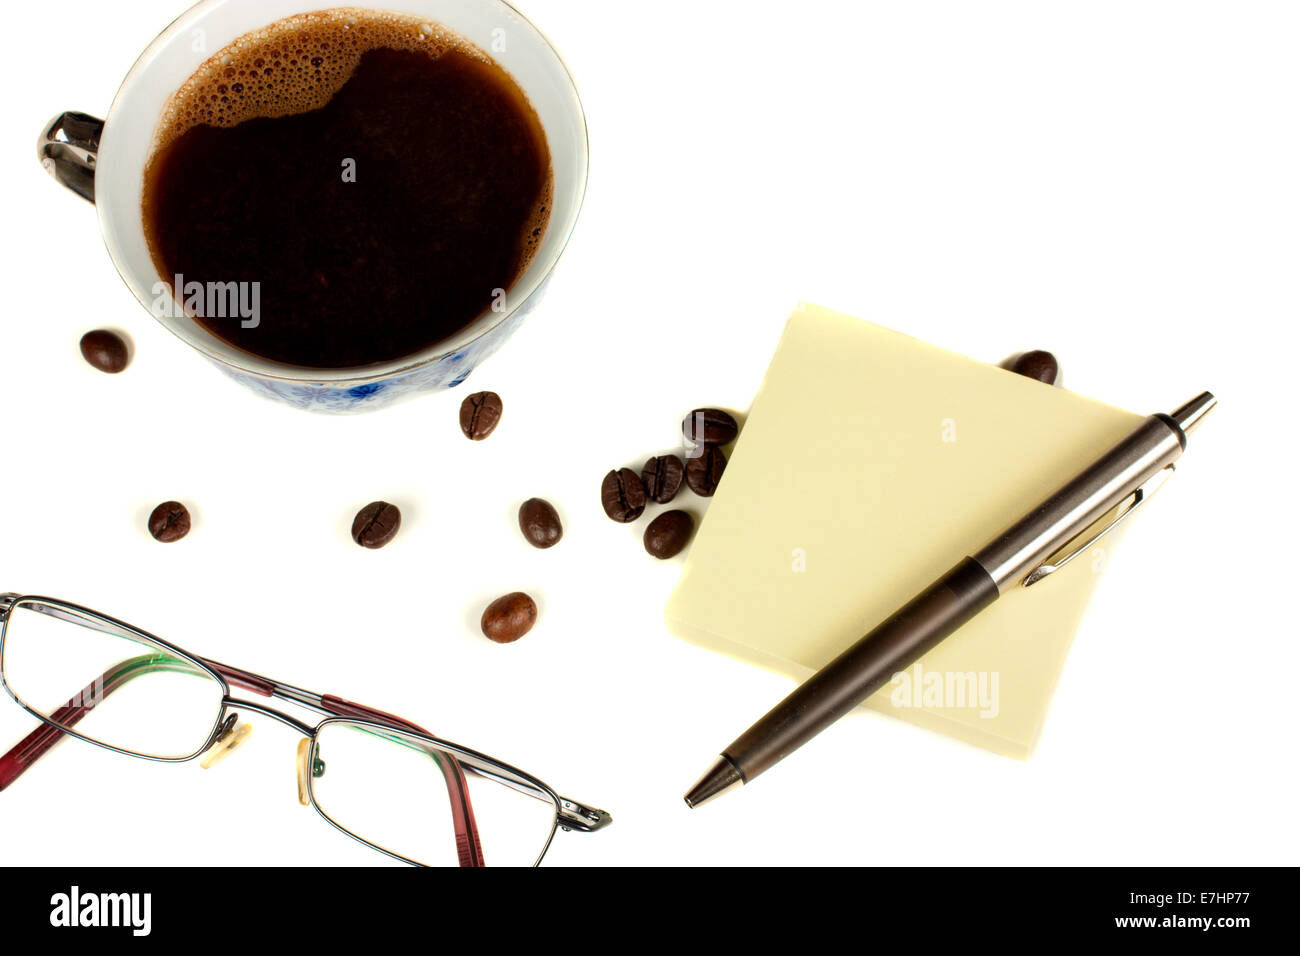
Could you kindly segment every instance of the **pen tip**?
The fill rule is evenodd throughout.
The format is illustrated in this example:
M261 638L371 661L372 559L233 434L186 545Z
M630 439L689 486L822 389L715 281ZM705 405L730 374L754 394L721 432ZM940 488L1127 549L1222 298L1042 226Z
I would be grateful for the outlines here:
M744 778L730 760L723 754L683 798L689 808L696 808L711 800L744 784Z

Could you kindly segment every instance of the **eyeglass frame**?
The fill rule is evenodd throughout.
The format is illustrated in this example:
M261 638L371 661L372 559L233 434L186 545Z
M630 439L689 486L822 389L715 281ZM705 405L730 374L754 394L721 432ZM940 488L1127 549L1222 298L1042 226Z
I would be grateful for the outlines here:
M549 849L557 829L591 833L612 823L611 814L563 796L538 778L494 758L437 737L410 721L333 695L320 694L196 655L110 615L64 600L37 595L0 593L0 684L18 706L42 722L38 728L0 756L0 791L4 790L66 735L117 753L163 763L191 762L226 740L234 726L237 707L271 718L301 733L311 742L306 765L313 768L318 758L318 734L327 727L343 723L400 732L451 758L443 768L452 809L460 866L485 866L463 767L457 756L493 769L492 777L471 765L469 771L553 805L554 813L549 833L532 867L538 866ZM13 609L30 604L41 610L63 611L98 619L161 648L216 680L222 688L221 707L205 742L195 753L181 757L162 757L132 751L89 737L34 710L10 688L3 666L5 643ZM231 686L265 697L284 700L326 716L314 727L286 713L249 700L231 697ZM306 793L319 815L339 831L389 857L416 866L426 865L365 839L334 821L317 803L308 772ZM76 716L78 721L93 705Z

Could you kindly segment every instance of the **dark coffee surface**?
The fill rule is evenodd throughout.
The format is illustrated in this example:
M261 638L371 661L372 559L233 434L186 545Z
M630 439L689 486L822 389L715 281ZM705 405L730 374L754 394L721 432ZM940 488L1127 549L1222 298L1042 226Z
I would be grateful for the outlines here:
M260 307L257 327L243 329L240 316L196 316L208 330L237 347L277 362L319 369L364 366L413 354L454 334L479 317L522 274L544 230L550 201L551 169L545 137L535 113L511 77L483 56L442 43L435 50L374 48L361 52L350 75L322 106L307 112L192 125L159 147L146 173L143 214L155 266L168 282L178 273L189 283L259 282ZM260 59L255 45L241 50L242 61ZM308 43L329 45L318 24ZM355 181L345 181L345 160L355 164ZM264 41L286 46L283 35Z

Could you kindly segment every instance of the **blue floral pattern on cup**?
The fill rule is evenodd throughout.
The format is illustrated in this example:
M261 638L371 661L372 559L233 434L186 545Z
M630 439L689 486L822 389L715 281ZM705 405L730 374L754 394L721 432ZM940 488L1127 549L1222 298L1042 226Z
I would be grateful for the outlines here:
M515 331L540 300L549 282L549 277L503 321L463 347L431 359L417 366L354 384L295 382L259 375L218 362L213 363L232 378L266 397L303 409L331 413L352 413L377 409L420 393L454 387L462 383L481 362L494 353Z

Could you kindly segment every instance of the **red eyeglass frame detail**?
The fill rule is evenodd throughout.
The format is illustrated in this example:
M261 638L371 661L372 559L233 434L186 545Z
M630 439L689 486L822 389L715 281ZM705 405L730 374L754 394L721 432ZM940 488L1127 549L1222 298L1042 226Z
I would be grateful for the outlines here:
M438 760L447 784L455 831L458 856L461 867L483 867L485 863L466 779L460 764L452 754L444 753L445 760ZM338 716L371 719L429 736L433 734L416 724L394 715L331 695L322 695L321 706Z
M4 790L66 735L64 728L72 728L97 704L144 670L158 666L159 655L144 655L123 662L90 684L48 718L60 725L44 722L0 758L0 791ZM446 782L453 819L459 865L463 867L483 867L485 863L466 779L459 763L452 754L444 754L445 760L437 760ZM332 695L311 695L319 701L319 709L336 716L368 719L430 736L434 736L415 723L385 712ZM284 686L268 678L202 658L196 659L220 675L228 685L266 697L276 697ZM222 704L238 706L238 702L227 697Z
M459 865L485 866L479 833L462 764L456 753L481 760L556 804L556 817L551 831L595 832L611 824L613 817L607 812L560 795L542 781L494 759L440 740L419 725L386 712L332 695L322 695L250 672L191 654L148 633L102 613L56 598L0 592L0 660L4 659L12 610L25 605L47 614L110 633L118 632L142 644L152 646L157 650L118 663L47 717L21 701L5 681L4 688L22 708L41 720L37 728L0 758L0 792L10 785L65 736L82 736L73 728L104 699L137 675L159 670L193 674L203 671L218 677L224 685L219 716L203 749L188 757L152 757L84 737L88 741L118 752L169 762L181 762L196 758L224 740L234 721L229 709L240 707L287 724L314 741L322 728L334 720L354 720L426 737L444 777L453 816ZM314 727L287 713L229 695L232 687L263 697L279 699L325 715L330 718ZM384 848L355 837L386 854Z

